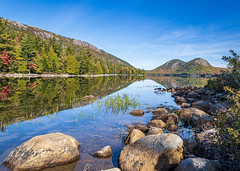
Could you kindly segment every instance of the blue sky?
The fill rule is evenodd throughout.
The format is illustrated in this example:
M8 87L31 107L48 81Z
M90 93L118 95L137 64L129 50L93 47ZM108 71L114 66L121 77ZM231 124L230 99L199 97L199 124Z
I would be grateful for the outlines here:
M41 28L67 37L79 39L90 43L120 58L125 60L137 68L152 69L170 60L175 58L187 61L197 57L201 57L209 61L212 65L220 67L226 67L226 63L221 60L222 55L229 55L230 48L240 53L240 0L50 0L0 0L0 15L1 17Z

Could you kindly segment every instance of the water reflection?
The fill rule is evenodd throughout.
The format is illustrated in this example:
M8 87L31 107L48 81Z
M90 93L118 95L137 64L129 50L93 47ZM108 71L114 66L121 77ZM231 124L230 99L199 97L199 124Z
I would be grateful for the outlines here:
M127 86L133 82L139 79L139 77L99 77L97 78L65 78L43 79L39 78L25 79L0 79L0 122L1 130L4 131L6 125L12 124L12 123L26 120L35 118L41 116L57 113L62 110L84 106L92 102L97 99L112 93ZM39 119L39 123L41 122Z
M169 77L159 77L149 76L148 79L151 79L162 85L167 88L176 87L182 87L191 86L202 87L206 85L209 78L201 77Z

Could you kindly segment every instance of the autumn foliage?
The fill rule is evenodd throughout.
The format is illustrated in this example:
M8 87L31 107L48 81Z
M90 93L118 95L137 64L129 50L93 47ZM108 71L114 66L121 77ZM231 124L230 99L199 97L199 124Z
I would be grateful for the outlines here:
M1 97L1 101L3 101L8 98L6 97L11 93L12 89L7 86L3 86L5 87L2 87L2 91L0 93Z
M2 58L3 64L8 66L13 63L12 57L10 57L8 53L7 53L5 49L2 51L2 55L0 56L1 60Z

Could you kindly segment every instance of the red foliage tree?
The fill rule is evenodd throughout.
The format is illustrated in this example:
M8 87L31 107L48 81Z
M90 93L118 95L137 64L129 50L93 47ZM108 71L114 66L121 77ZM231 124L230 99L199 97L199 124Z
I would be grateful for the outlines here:
M1 60L2 58L3 64L8 66L8 65L12 64L13 61L11 56L9 56L5 49L2 51L2 55L0 56Z
M11 93L12 89L7 86L3 87L2 88L2 92L0 92L1 97L1 101L3 101L8 98L6 97Z

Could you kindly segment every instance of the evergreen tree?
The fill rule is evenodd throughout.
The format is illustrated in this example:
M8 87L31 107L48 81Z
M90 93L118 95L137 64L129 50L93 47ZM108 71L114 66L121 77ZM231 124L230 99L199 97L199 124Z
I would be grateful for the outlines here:
M43 64L43 59L41 55L39 54L37 54L36 63L37 67L36 72L38 73L42 73L44 71Z
M80 69L79 65L80 67L79 63L73 55L69 55L67 56L66 65L66 69L67 73L72 74L79 74L79 67Z
M99 61L97 61L96 66L96 74L103 74L103 70Z
M42 64L43 72L50 72L50 69L48 65L48 56L47 56L45 47L44 45L41 49L41 53L40 53L42 60Z
M67 58L66 49L62 49L61 54L60 52L59 65L59 72L62 73L66 73L66 62Z
M48 66L50 70L50 72L56 73L57 72L58 72L59 63L58 61L58 57L56 53L54 51L53 46L51 46L48 53Z

